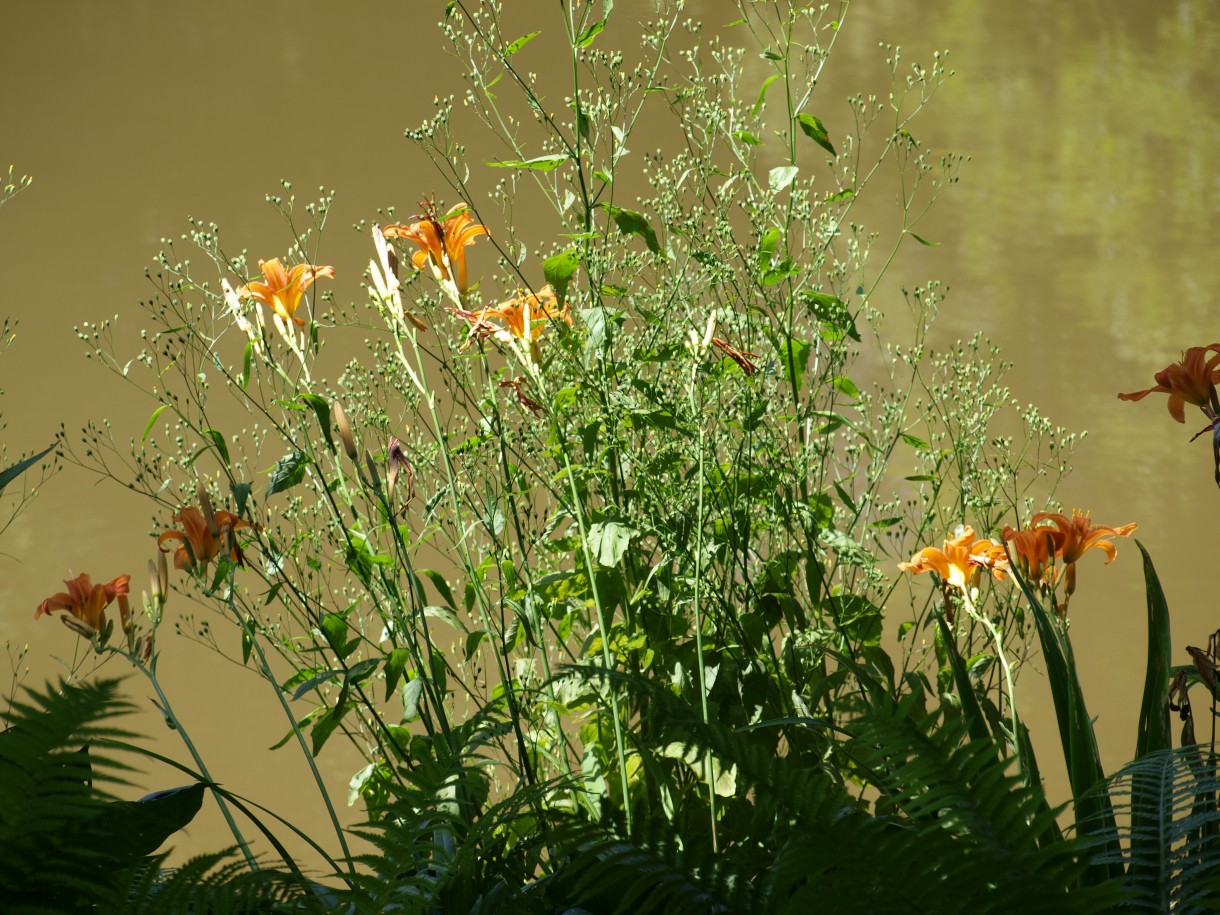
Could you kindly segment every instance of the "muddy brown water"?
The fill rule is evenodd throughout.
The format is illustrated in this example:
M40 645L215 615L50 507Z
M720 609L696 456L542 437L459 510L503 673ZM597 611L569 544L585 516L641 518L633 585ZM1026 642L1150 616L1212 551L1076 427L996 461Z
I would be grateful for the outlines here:
M906 246L879 293L897 302L898 288L938 277L951 288L933 339L942 343L982 330L1003 347L1014 393L1067 428L1089 431L1059 498L1110 525L1139 521L1138 536L1156 559L1172 612L1177 661L1220 625L1211 586L1220 505L1206 444L1186 441L1202 422L1172 423L1161 398L1126 405L1115 393L1143 388L1186 347L1220 340L1220 261L1214 254L1220 210L1220 85L1214 76L1220 21L1206 1L993 4L962 0L931 4L861 0L852 9L815 105L830 130L847 119L846 93L885 87L881 41L902 45L906 59L926 62L941 48L957 72L918 122L923 143L972 156L959 184L939 202L920 230L937 247ZM6 445L13 452L47 444L61 421L72 432L90 419L111 418L120 440L139 434L153 405L84 357L72 325L119 314L119 338L135 353L141 300L150 293L142 274L164 237L182 233L188 214L219 223L229 241L257 256L284 249L286 235L264 198L286 176L308 198L320 184L339 192L321 262L339 265L336 296L355 301L368 243L347 226L392 203L406 213L436 182L401 132L430 114L435 93L461 90L456 67L433 30L442 5L407 2L338 6L316 2L173 4L66 2L7 4L0 16L6 47L0 66L4 99L0 164L35 176L34 186L0 210L0 313L20 320L16 344L0 358ZM139 587L150 551L148 503L68 466L0 539L0 637L29 647L27 683L39 684L79 647L67 629L31 614L68 574L132 572ZM167 629L160 664L166 688L216 776L233 790L277 810L334 848L303 763L293 750L267 751L286 728L263 684ZM1109 568L1098 553L1083 559L1071 631L1108 771L1132 755L1144 661L1143 583L1137 550L1125 542ZM1055 802L1064 785L1044 682L1030 670L1021 690ZM160 752L187 759L150 704L146 685L131 681L137 726ZM177 845L185 853L226 845L228 832L210 804ZM318 762L339 803L359 760L336 739ZM712 25L735 18L725 4L689 3L688 11ZM151 768L137 780L146 791L182 782L177 772ZM619 1L619 22L647 14L649 3ZM532 60L544 79L561 77Z

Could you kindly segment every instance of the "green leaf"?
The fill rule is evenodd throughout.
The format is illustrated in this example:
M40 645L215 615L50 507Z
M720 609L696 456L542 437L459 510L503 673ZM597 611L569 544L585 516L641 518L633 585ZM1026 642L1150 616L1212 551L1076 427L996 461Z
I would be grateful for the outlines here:
M601 208L609 214L623 234L632 234L641 236L652 253L657 254L662 252L656 235L646 217L641 213L608 204L600 204Z
M527 44L539 35L540 31L534 31L523 36L510 43L504 51L504 58L510 57L519 51Z
M926 442L913 435L904 432L901 437L905 443L918 450L930 450L930 445Z
M308 460L307 455L302 452L295 452L281 458L276 464L271 473L271 479L267 489L267 497L288 490L303 481Z
M1170 618L1166 599L1150 556L1138 539L1136 544L1142 554L1145 574L1148 629L1148 650L1146 672L1139 723L1135 756L1136 761L1149 753L1172 748L1172 741L1168 703L1172 659L1172 648Z
M806 291L801 293L800 297L820 323L823 337L835 342L847 337L857 342L861 341L853 316L843 302L835 296L821 292Z
M404 687L402 697L404 709L403 714L403 720L407 722L412 721L419 717L419 702L423 692L423 677L417 677L408 681Z
M205 428L202 433L211 441L223 463L226 467L230 465L230 460L226 442L222 433L213 428Z
M488 167L522 169L548 172L557 168L571 157L566 154L551 154L537 157L529 160L506 160L488 161L484 163Z
M477 651L480 644L485 640L490 640L487 630L483 629L479 629L468 633L465 644L465 658L468 662Z
M348 709L347 693L345 688L340 694L338 701L334 707L326 711L315 723L311 732L312 742L312 754L315 758L320 752L324 744L338 726Z
M4 490L10 483L54 449L55 445L53 444L42 451L18 462L0 472L0 493Z
M737 139L751 146L757 146L762 145L762 141L748 131L744 130L738 130L733 132L732 136Z
M311 393L301 394L301 399L311 407L315 413L329 449L333 454L337 450L332 435L330 417L331 412L328 402L321 396Z
M248 341L245 348L243 358L243 369L239 379L240 385L243 390L247 388L251 375L251 366L254 349L253 341Z
M787 165L785 166L779 166L771 169L768 175L768 181L771 192L777 194L790 186L794 181L799 169L794 165Z
M596 37L603 31L607 24L607 19L602 19L584 30L576 39L575 47L581 49L588 48L593 42Z
M543 261L543 271L545 279L552 286L560 306L564 303L568 287L573 276L580 266L581 262L581 253L576 247L571 247Z
M858 387L848 377L834 377L831 382L834 388L853 400L859 399L860 395Z
M939 245L941 243L929 241L912 231L907 231L916 241L922 245L931 247Z
M345 684L359 684L368 678L377 668L382 663L382 658L367 658L352 665L348 670L345 677Z
M343 615L331 612L325 614L319 622L319 628L328 645L341 660L346 659L359 644L361 640L358 635L349 640L347 637L350 630L347 622Z
M832 155L837 155L835 150L829 139L827 130L818 117L802 113L797 116L797 120L801 129L807 136Z
M780 359L784 378L792 384L799 394L802 387L803 379L812 348L810 343L790 337L784 343L780 352Z
M589 529L587 537L587 546L602 566L612 567L617 565L629 546L631 540L639 531L621 522L611 521L594 523Z
M295 702L312 691L320 685L343 675L343 670L335 668L321 671L297 684L291 697Z
M252 629L250 624L242 625L241 634L241 648L243 665L247 664L253 649L254 642Z
M140 440L141 446L145 443L157 419L164 410L168 408L169 404L162 404L154 410L147 423Z
M429 569L420 569L419 574L427 578L432 584L443 601L451 608L456 610L457 608L454 596L448 583L444 577L440 572Z
M780 78L778 74L773 74L764 81L761 88L756 102L751 112L752 116L757 117L764 106L766 93L769 87Z
M386 684L386 701L388 702L404 672L407 663L410 657L410 651L405 648L395 648L385 658L384 668Z

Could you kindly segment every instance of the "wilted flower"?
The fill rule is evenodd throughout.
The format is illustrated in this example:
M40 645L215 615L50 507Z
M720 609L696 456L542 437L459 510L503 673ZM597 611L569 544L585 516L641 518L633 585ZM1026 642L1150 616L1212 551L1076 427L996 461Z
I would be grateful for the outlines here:
M61 619L78 633L88 637L104 632L106 625L104 609L120 595L128 595L130 575L121 575L106 583L93 584L90 576L83 573L73 579L64 581L68 590L49 597L40 604L35 613L35 619L44 614L67 611Z
M259 529L257 525L253 525L225 510L210 511L211 505L204 502L207 512L192 506L183 509L172 517L182 525L182 530L167 531L158 537L158 547L170 540L178 540L182 543L175 552L174 567L191 573L198 568L206 569L209 562L220 554L222 547L227 547L229 559L240 566L244 564L244 557L235 535L235 531L244 528Z
M476 222L465 204L459 204L442 219L437 216L433 203L423 202L424 214L411 224L393 224L385 227L383 233L386 238L397 237L408 239L418 245L418 250L412 253L412 261L419 270L429 265L437 279L443 284L452 283L456 301L460 303L468 288L465 248L479 236L489 234L485 226Z
M404 502L408 503L414 498L415 492L414 482L415 476L415 471L411 462L404 452L398 439L390 436L387 451L388 464L387 475L387 484L388 500L393 501L399 474L405 472L407 492Z
M270 308L284 321L291 321L299 325L305 323L294 317L304 292L318 277L334 278L336 272L332 266L318 266L306 264L297 265L288 270L284 268L279 259L275 258L269 261L258 261L265 281L252 281L237 292L257 299Z
M531 358L536 362L542 357L538 342L547 323L557 319L571 326L572 320L569 305L565 302L561 307L551 286L547 284L537 293L519 290L515 296L493 307L487 307L478 312L472 312L461 309L451 309L460 317L464 318L470 326L467 340L492 338L515 349L518 340L529 344L528 356L522 356L523 360Z
M536 416L544 412L544 407L524 393L522 389L522 379L503 380L498 384L502 388L513 388L520 406L530 409Z
M757 365L752 360L758 358L758 353L740 350L717 337L712 337L711 343L716 346L737 364L747 376L751 376L757 372Z

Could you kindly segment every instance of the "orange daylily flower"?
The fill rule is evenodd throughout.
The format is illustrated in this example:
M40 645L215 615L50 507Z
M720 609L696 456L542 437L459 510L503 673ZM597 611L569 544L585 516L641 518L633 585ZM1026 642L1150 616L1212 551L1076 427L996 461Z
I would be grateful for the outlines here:
M1065 598L1069 598L1075 589L1075 564L1086 551L1095 548L1106 554L1107 565L1116 558L1116 547L1109 538L1120 536L1127 537L1137 528L1137 524L1132 523L1116 527L1092 524L1089 515L1074 509L1070 518L1060 513L1041 512L1034 515L1029 528L1035 535L1043 536L1043 530L1049 527L1042 522L1049 522L1057 529L1061 539L1056 542L1056 555L1065 568Z
M118 597L129 593L130 575L121 575L106 583L93 584L90 575L82 573L74 579L64 581L69 591L55 594L41 602L35 613L35 618L58 611L66 611L66 615L60 618L77 632L88 637L104 631L106 623L104 609Z
M1001 536L1009 544L1018 567L1024 577L1031 582L1039 584L1046 588L1054 588L1056 572L1052 564L1055 556L1059 554L1065 537L1058 528L1051 526L1043 526L1035 530L1029 528L1018 530L1006 525Z
M175 552L175 568L190 572L201 566L205 569L210 561L218 556L223 546L227 546L229 558L239 566L246 564L234 532L242 528L261 529L224 510L213 510L211 524L204 512L193 506L188 506L172 517L183 526L182 530L167 531L158 537L158 546L175 539L182 542Z
M1172 418L1184 424L1184 408L1187 403L1200 407L1211 420L1215 421L1220 414L1220 401L1217 396L1216 383L1220 381L1220 342L1203 347L1189 347L1180 362L1169 366L1154 375L1157 385L1147 390L1117 395L1121 400L1138 401L1151 393L1165 393L1169 395L1168 408Z
M304 323L301 319L295 318L295 314L305 290L319 277L333 278L336 272L332 266L318 266L307 264L296 265L289 270L285 269L277 257L269 261L258 261L265 281L252 281L238 292L254 298L266 305L286 321L291 321L299 325Z
M405 238L415 243L420 249L412 253L412 262L421 270L431 261L434 270L441 280L452 279L459 293L464 295L468 287L465 248L480 235L490 235L485 225L476 222L465 204L461 204L442 221L438 219L432 206L424 202L425 213L417 222L410 224L394 224L386 226L383 231L384 236Z
M492 308L486 308L481 313L482 318L498 318L504 322L513 336L522 339L528 339L531 343L539 338L547 321L558 319L571 326L570 308L566 302L561 309L553 289L548 285L537 293L518 290L514 297ZM525 324L527 307L529 312L529 331L527 336Z
M910 562L902 562L898 564L900 570L917 574L928 571L935 571L946 585L967 593L981 568L989 570L997 580L1002 580L1008 569L1008 561L1003 545L987 539L976 539L973 527L965 526L957 535L944 541L943 548L928 547L915 554Z

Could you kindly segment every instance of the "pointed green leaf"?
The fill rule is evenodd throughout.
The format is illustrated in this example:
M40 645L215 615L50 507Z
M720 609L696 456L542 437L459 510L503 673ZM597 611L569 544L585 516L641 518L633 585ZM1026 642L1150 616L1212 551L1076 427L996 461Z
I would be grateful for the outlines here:
M765 103L766 92L771 85L779 79L779 74L773 74L764 81L761 88L756 102L752 109L752 116L757 117L761 111Z
M575 46L580 49L588 48L593 42L596 37L603 31L607 24L607 19L602 19L583 31L577 38Z
M1150 556L1138 539L1136 543L1143 557L1146 593L1148 628L1148 654L1135 756L1137 760L1149 753L1172 748L1172 741L1168 703L1172 652L1170 618L1166 599Z
M622 234L633 234L642 237L650 251L656 255L662 252L656 235L646 217L641 213L607 204L601 204L601 206L615 222Z
M519 38L510 43L505 50L504 55L505 58L512 56L540 34L537 30Z
M15 479L35 464L42 458L55 448L54 444L40 452L22 460L0 472L0 493Z
M832 155L836 155L836 151L829 139L827 130L819 118L815 116L801 113L796 117L801 129L807 136Z
M288 490L303 481L308 460L307 455L301 452L295 452L281 458L276 464L271 474L271 480L267 489L267 497Z
M386 701L388 702L404 672L405 668L410 656L409 650L405 648L394 648L385 658L384 668L386 683Z
M330 451L334 454L337 449L332 436L330 419L331 411L328 402L321 396L311 393L301 394L301 400L305 401L314 411Z
M168 408L169 404L161 404L152 413L147 423L140 440L141 446L145 443L157 419L164 410Z
M926 239L911 230L909 233L916 241L922 245L931 247L940 245L940 242L933 242Z
M508 160L486 161L485 165L496 168L505 168L522 169L548 172L557 168L571 157L566 154L551 154L537 157L529 160Z

